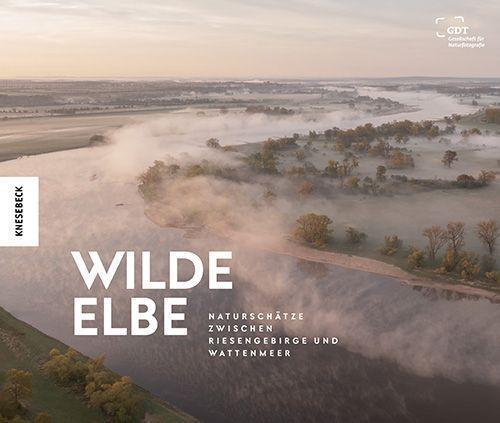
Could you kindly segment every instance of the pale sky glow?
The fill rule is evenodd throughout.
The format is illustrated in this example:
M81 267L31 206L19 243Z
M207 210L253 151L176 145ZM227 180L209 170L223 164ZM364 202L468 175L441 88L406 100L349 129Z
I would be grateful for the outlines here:
M272 0L134 0L0 0L0 77L175 77L195 78L310 77L318 78L372 76L500 76L500 32L497 27L500 16L500 2L491 0L400 1ZM463 15L473 32L486 37L486 47L480 50L447 48L446 42L435 37L435 17Z

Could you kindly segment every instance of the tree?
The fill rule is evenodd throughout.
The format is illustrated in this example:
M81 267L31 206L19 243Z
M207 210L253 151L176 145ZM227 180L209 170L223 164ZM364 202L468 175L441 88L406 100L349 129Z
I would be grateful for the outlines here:
M478 175L477 180L481 186L486 186L488 185L496 179L496 174L492 171L481 170L480 174Z
M488 249L490 255L493 255L496 245L497 240L500 235L500 227L497 221L492 219L488 220L482 221L477 224L476 232L480 240Z
M325 245L331 232L331 230L327 227L333 222L325 215L318 215L313 213L309 213L301 216L297 219L294 234L295 238L315 245L319 247Z
M89 403L92 407L101 409L106 415L116 422L130 422L135 421L138 414L142 398L134 392L132 381L129 377L123 377L112 383L103 384L89 395Z
M460 252L457 264L456 269L461 278L468 280L472 280L479 275L480 271L479 258L476 254L472 253L464 252Z
M443 164L450 168L454 161L458 161L457 153L456 151L448 150L444 153L442 160L441 160Z
M445 267L449 268L453 268L457 263L460 249L465 245L464 237L465 227L465 223L461 222L448 222L446 230L445 237L448 244L449 254L447 254L446 260L448 263Z
M10 395L14 403L18 407L22 406L21 402L26 399L30 398L32 394L32 373L28 371L21 370L15 369L10 369L7 373L7 379L3 389L8 395Z
M379 252L384 255L391 256L395 254L399 249L402 245L402 240L396 235L388 235L390 236L385 236L384 240L385 242L384 246L383 246L379 248Z
M88 371L85 364L77 352L70 347L64 355L57 349L52 349L50 352L50 359L42 365L42 369L45 371L59 383L63 385L74 384L79 385L83 385Z
M408 256L407 259L408 264L410 268L421 268L423 265L424 257L424 253L418 249L414 247L412 247Z
M436 225L423 229L422 235L428 239L428 245L426 249L428 257L431 261L435 261L437 255L440 249L444 246L447 241L446 235L446 231L441 227Z
M274 174L278 173L277 164L278 161L272 152L268 150L263 151L252 154L246 158L247 162L252 169L260 173L265 173Z
M471 175L466 174L462 174L457 176L456 181L458 186L462 188L474 188L478 186L480 186L479 185L475 178Z
M155 160L153 165L148 168L145 172L138 177L138 181L139 183L138 187L139 191L146 200L150 200L155 198L158 195L161 184L165 177L169 175L169 169L164 162L159 160Z
M206 141L206 143L207 147L217 149L221 148L221 146L219 140L216 138L211 138Z
M346 237L349 243L354 244L358 244L364 241L367 237L365 233L360 231L353 227L347 227L345 233L346 231Z
M381 165L379 165L378 167L377 165L376 176L377 181L382 182L386 180L386 174L387 170L385 166Z
M394 169L402 169L410 167L414 167L414 162L413 158L410 154L406 154L399 150L393 150L389 155L387 162L389 168Z
M339 175L339 162L335 160L330 160L329 159L328 164L325 168L324 173L325 175L333 178L337 178Z
M347 178L345 183L345 187L352 191L358 190L360 181L359 177L355 176L351 176Z

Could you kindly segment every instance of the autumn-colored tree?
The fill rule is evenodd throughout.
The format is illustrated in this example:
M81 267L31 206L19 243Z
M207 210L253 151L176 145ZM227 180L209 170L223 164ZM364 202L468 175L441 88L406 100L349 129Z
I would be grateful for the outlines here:
M437 255L440 249L445 245L447 241L446 234L446 230L440 226L434 225L423 230L422 235L428 239L428 244L426 249L428 257L431 261L435 261Z
M500 235L500 227L497 221L492 219L478 222L476 229L477 234L480 240L488 249L490 255L493 255L496 246L497 240Z
M333 221L325 215L319 215L312 213L311 213L300 216L297 220L294 232L294 237L299 240L312 244L316 246L321 246L325 245L331 232L329 226Z
M420 250L414 247L412 247L408 256L407 257L407 262L409 267L413 269L414 268L420 268L423 266L424 258L424 253Z
M83 386L87 372L87 368L80 355L74 350L74 349L70 348L64 355L57 349L52 349L50 352L50 359L42 365L42 369L45 371L59 383L63 385L75 384L76 385Z
M474 188L480 185L478 183L476 180L472 175L465 174L461 174L457 176L456 181L458 186L462 188Z
M450 166L454 163L453 162L458 160L458 156L456 151L448 150L444 153L442 160L441 159L442 163L448 167L452 167Z
M447 224L445 236L449 249L452 251L454 256L457 257L460 249L464 246L465 242L464 238L465 228L465 223L461 222L450 222Z
M22 402L27 399L31 397L32 393L32 373L28 371L21 370L15 369L11 369L7 371L7 377L6 382L3 388L3 391L12 398L13 404L18 408L22 407Z
M481 170L480 174L478 175L477 180L480 184L484 186L488 185L496 179L496 174L492 171Z
M500 271L491 271L485 273L485 277L489 282L497 284L500 283Z
M350 190L353 191L357 190L359 187L360 180L359 177L355 176L349 176L345 181L345 187Z
M142 398L134 392L132 381L129 377L123 377L118 380L110 383L104 383L94 390L88 396L90 407L101 409L106 416L116 422L132 422L136 420L138 414L142 414L140 408Z
M476 254L472 253L464 252L459 253L458 261L456 266L456 270L460 277L467 280L472 280L478 276L480 272L479 258Z
M414 162L413 158L410 154L406 154L399 150L393 150L389 155L387 162L388 167L392 169L402 169L412 167L414 167Z
M262 152L258 152L251 155L246 159L247 162L252 169L260 173L265 173L274 174L278 173L277 166L278 162L272 151L268 150L263 150Z
M372 145L368 150L368 154L375 157L377 156L382 157L387 157L391 149L391 148L390 144L382 140L379 140L376 144Z
M384 246L383 246L379 248L379 252L384 255L391 256L395 254L399 249L402 245L402 240L396 235L387 235L389 236L385 236L384 241Z

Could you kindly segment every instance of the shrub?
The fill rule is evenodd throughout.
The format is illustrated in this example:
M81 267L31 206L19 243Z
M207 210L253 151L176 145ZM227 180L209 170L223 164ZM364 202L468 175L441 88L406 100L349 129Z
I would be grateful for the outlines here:
M424 257L424 252L414 247L411 247L409 255L407 257L407 261L410 268L419 268L423 267Z
M478 276L481 270L479 264L479 258L476 254L468 252L461 252L458 261L456 269L461 278L468 280L472 280Z
M380 253L387 256L391 256L395 254L400 248L402 245L402 240L396 235L388 235L390 236L385 236L385 242L384 246L380 247L379 250Z
M352 227L347 227L345 233L346 231L346 237L348 242L352 244L359 244L366 240L367 236L365 233L358 230Z
M485 277L489 282L499 284L500 282L500 271L490 271L492 272L487 272L485 273Z

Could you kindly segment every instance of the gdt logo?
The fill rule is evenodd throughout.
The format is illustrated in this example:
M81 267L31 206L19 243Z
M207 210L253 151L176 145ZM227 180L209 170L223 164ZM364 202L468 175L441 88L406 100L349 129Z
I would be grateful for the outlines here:
M453 18L457 25L452 25L448 26L445 30L448 35L467 35L468 31L471 27L463 25L458 25L458 23L464 24L465 20L463 16L456 16ZM445 17L439 17L435 19L435 24L438 25L442 22L445 21ZM443 34L440 30L436 31L436 36L440 38L446 37L446 34Z

